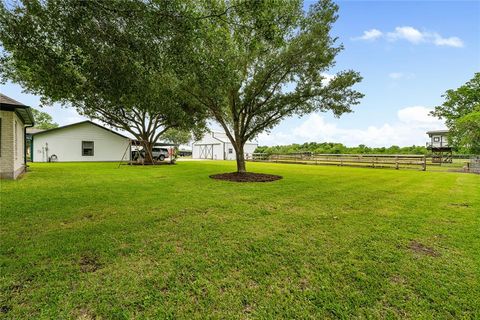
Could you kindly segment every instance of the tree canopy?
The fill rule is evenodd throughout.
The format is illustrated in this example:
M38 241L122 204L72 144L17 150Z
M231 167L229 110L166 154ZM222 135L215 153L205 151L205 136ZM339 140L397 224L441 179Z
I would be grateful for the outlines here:
M335 57L344 48L330 33L337 16L338 7L330 0L321 0L305 11L301 0L257 1L204 1L186 0L124 1L113 2L65 0L23 0L17 5L0 5L0 39L5 50L0 54L1 69L0 76L18 83L30 92L40 95L46 103L58 102L75 107L79 113L129 132L151 146L163 133L172 128L183 130L204 126L206 117L212 118L222 126L233 145L237 155L237 171L245 172L243 145L261 132L271 129L286 117L305 114L316 111L332 111L335 116L352 111L351 106L357 104L363 95L351 88L362 79L357 72L351 70L341 71L332 76L328 74L335 64Z
M443 104L436 107L431 114L445 120L445 122L450 131L449 135L452 145L459 149L465 149L467 152L479 154L480 152L480 73L475 73L473 78L457 89L449 89L442 97L446 98Z
M187 11L181 1L157 1L153 2L129 1L105 2L101 1L51 0L45 1L22 1L14 6L0 5L0 39L5 50L0 54L1 67L0 74L3 80L8 79L18 83L29 92L40 95L43 103L59 102L76 108L79 113L93 119L97 119L115 128L127 131L150 146L169 128L187 128L204 125L202 113L194 109L195 104L189 104L176 88L179 81L175 74L176 56L186 45L190 19L185 18Z
M205 108L209 115L223 127L237 154L237 172L246 171L243 148L245 143L263 131L271 129L283 119L290 116L299 116L316 111L332 111L335 116L352 111L351 106L357 104L363 95L350 88L362 79L358 73L350 70L339 72L332 77L326 74L335 64L335 57L343 48L336 38L330 35L332 25L336 21L338 8L332 1L324 0L310 7L306 13L303 9L303 1L225 1L213 2L210 7L202 8L207 15L210 10L227 13L213 24L209 19L198 24L198 32L202 35L195 44L195 50L191 55L191 73L185 76L189 81L183 90Z
M53 119L51 115L45 112L32 108L32 112L35 122L35 128L42 129L50 129L55 128L59 126L57 123L53 122Z

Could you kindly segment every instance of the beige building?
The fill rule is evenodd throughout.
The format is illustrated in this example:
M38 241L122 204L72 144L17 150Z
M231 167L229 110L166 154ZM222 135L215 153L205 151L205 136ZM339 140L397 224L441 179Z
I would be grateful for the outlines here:
M24 105L0 93L0 178L11 179L15 179L26 170L26 153L25 136L26 128L34 126L34 119L30 107Z

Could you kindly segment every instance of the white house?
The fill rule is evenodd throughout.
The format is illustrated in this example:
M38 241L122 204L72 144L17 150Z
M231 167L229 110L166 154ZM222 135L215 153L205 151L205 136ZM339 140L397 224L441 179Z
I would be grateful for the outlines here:
M226 134L222 132L210 132L204 136L201 140L197 141L192 144L192 158L196 159L229 160L236 160L236 152ZM247 158L251 157L258 145L257 143L249 141L245 144L244 149L245 157Z
M33 138L31 148L32 162L47 162L51 161L66 162L113 161L130 160L131 155L130 148L130 138L90 121L85 121L39 132L32 134Z
M0 178L15 179L26 170L25 129L34 125L34 119L30 107L24 105L0 93Z

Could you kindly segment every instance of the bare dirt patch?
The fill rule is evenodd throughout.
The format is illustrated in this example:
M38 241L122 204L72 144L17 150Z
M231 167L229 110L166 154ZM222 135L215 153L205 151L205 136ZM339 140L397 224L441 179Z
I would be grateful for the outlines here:
M406 282L406 280L402 277L398 275L393 275L390 279L391 282L397 284L397 285L401 284L405 284Z
M88 309L84 308L76 310L75 310L73 315L75 319L80 320L88 320L97 319Z
M431 256L432 257L437 257L441 255L434 249L434 248L426 246L419 242L414 240L412 240L407 247L415 253L423 255Z
M0 307L0 314L5 314L11 311L12 307L11 309L11 306L7 305L3 305L1 306Z
M450 203L450 206L459 207L468 207L471 206L467 203Z
M94 272L101 268L102 268L102 264L100 263L99 259L96 255L86 254L80 258L80 262L79 263L81 271L85 273Z
M233 172L231 173L224 173L220 174L210 175L210 178L214 179L230 181L237 182L269 182L279 180L283 178L282 176L266 174L248 172L244 173Z

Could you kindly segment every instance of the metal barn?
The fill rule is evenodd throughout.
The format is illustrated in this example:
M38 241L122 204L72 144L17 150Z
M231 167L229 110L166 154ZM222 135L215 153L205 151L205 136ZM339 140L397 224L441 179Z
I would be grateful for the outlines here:
M236 160L236 152L226 134L222 132L210 132L201 139L196 141L192 144L192 159L227 160ZM244 146L245 158L251 158L254 152L258 145L256 142L252 142L248 141Z

